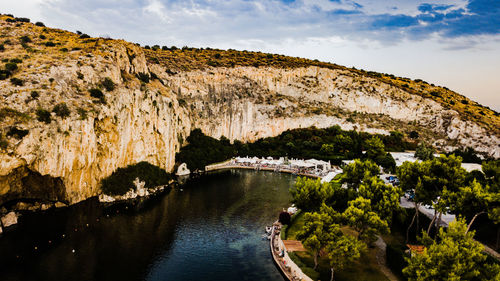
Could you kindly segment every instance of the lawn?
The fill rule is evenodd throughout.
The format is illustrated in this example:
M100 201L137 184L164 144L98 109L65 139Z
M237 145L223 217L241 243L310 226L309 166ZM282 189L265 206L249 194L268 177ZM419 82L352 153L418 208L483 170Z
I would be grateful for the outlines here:
M375 256L376 252L376 248L368 248L368 251L356 262L347 267L341 271L335 272L335 280L355 280L359 281L368 280L373 281L384 280L388 280L383 273L379 270ZM289 253L292 259L303 271L305 273L314 280L330 280L330 276L331 274L328 259L320 256L318 267L316 271L313 270L314 264L312 255L307 252L295 252L293 253ZM304 224L304 212L301 212L294 217L291 224L285 229L285 238L288 240L297 240L296 236ZM349 230L342 228L343 232L350 232Z

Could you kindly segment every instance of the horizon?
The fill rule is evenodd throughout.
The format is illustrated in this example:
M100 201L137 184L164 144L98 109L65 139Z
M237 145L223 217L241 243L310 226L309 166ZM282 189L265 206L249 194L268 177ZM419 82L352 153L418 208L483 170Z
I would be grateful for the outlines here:
M74 32L78 30L95 37L109 37L146 45L228 49L257 51L318 60L370 71L393 74L397 76L423 80L452 90L496 111L500 112L500 81L497 77L500 58L500 3L486 0L454 1L449 0L405 1L388 0L382 1L361 0L357 1L335 0L282 0L189 1L143 0L115 1L37 0L20 0L15 2L0 3L2 13L44 22L48 27L65 29Z

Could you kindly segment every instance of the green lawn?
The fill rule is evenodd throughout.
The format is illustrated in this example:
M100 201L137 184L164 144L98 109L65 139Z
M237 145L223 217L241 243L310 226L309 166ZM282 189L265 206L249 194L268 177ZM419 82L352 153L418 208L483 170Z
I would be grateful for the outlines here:
M369 248L367 252L357 261L340 271L335 272L335 280L340 281L348 281L352 280L361 281L384 281L388 280L382 272L378 268L375 256L376 250L373 248ZM330 280L331 271L329 266L328 259L320 257L318 267L316 271L318 274L307 274L314 280ZM306 272L310 272L314 266L313 256L306 252L294 252L295 256L294 261L298 260L300 262L295 262L300 266L304 265L307 267Z
M299 213L295 215L292 219L291 224L286 228L285 233L285 240L297 240L296 236L297 234L302 228L304 224L304 212L299 212Z
M382 272L378 268L375 256L376 252L374 248L369 248L367 252L356 262L342 270L335 273L335 280L340 281L344 280L371 281L388 280ZM303 271L305 273L314 280L330 280L330 276L331 274L328 259L320 257L318 267L316 271L313 270L314 264L313 257L307 252L295 252L293 253L289 253L292 259ZM295 235L300 231L304 224L304 212L301 212L292 219L292 223L285 229L285 236L286 240L297 240ZM343 231L350 232L344 228Z

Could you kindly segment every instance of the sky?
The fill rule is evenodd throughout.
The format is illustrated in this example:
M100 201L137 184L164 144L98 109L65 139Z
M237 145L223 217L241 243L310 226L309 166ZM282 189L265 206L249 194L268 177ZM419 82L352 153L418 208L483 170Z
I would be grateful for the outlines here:
M449 88L499 112L500 108L500 0L287 0L0 0L0 12L44 22L47 26L74 31L78 30L93 36L107 36L147 45L205 47L268 52L321 60L358 68L422 80Z

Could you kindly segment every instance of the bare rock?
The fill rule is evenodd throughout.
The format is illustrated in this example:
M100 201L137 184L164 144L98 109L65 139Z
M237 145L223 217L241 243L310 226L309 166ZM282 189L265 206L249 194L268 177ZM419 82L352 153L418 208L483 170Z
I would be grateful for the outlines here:
M2 225L6 228L10 226L14 225L18 223L18 217L17 213L13 212L9 212L9 213L1 218Z

